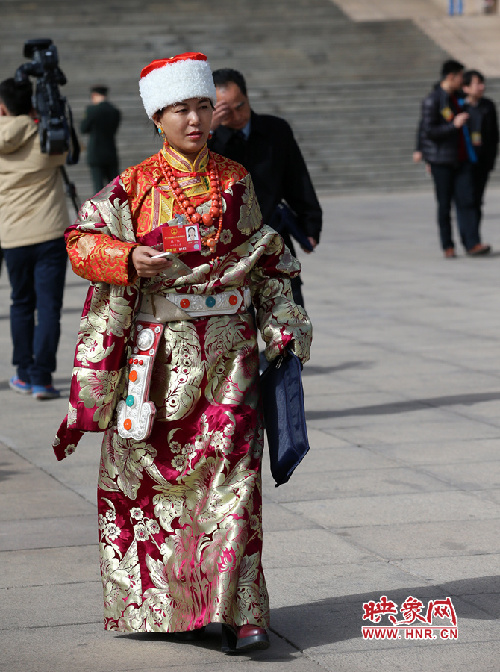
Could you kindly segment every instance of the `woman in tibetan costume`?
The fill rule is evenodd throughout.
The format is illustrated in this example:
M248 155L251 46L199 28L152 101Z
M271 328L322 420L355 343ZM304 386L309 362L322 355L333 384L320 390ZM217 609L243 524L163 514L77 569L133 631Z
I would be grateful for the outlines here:
M99 535L106 629L125 632L151 631L195 634L211 621L223 624L223 650L229 652L268 647L268 597L262 568L261 465L263 430L259 383L259 362L255 321L248 309L252 302L269 361L289 347L304 361L308 359L312 328L304 311L293 303L289 280L300 268L275 231L263 225L249 174L238 164L209 152L206 145L216 96L210 68L203 54L190 53L150 63L141 73L140 90L146 111L165 141L160 153L125 171L81 208L76 224L67 230L67 248L74 272L91 282L81 321L68 412L53 446L59 460L73 452L83 431L104 431L98 488Z

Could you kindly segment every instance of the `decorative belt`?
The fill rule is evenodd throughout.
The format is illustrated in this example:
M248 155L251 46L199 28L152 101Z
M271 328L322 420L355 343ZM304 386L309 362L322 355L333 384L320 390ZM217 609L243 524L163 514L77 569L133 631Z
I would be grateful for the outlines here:
M163 297L187 313L191 318L195 318L221 314L233 314L245 312L251 304L250 290L247 288L242 289L236 288L236 289L220 292L216 294L205 295L173 293L169 293Z
M132 355L129 360L128 388L126 399L119 402L117 406L117 430L120 437L127 439L144 440L150 435L156 411L154 404L149 399L149 391L154 361L165 323L185 319L189 320L212 315L234 314L245 312L251 302L250 292L248 288L225 291L214 295L168 294L168 298L160 295L144 295L135 324L135 334L132 346Z

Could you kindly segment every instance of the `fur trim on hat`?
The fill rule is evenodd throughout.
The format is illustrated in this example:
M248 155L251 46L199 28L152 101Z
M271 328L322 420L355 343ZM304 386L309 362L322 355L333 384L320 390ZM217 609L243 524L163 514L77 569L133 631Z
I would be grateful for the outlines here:
M139 83L140 93L146 112L150 118L158 111L172 104L191 98L209 98L215 106L216 92L209 63L205 60L188 60L179 60L157 67L141 78Z

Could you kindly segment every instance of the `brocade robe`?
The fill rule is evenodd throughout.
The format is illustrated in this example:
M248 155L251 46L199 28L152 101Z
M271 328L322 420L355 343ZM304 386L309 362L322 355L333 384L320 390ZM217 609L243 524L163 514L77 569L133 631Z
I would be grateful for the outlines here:
M220 238L213 253L207 249L182 255L182 260L192 271L179 277L160 274L151 279L137 279L129 262L130 252L138 243L162 249L161 228L179 212L157 155L126 171L81 208L76 224L67 231L67 248L74 271L92 282L82 316L74 364L69 410L53 445L58 460L73 452L83 431L104 431L98 487L98 504L101 568L104 593L104 625L110 630L175 632L191 630L215 621L237 627L246 623L269 627L268 597L262 568L261 459L263 447L263 428L259 384L257 335L253 318L248 312L167 322L153 367L150 397L157 410L151 434L144 442L121 438L116 430L116 402L126 397L127 364L138 304L143 294L169 295L172 291L206 296L236 288L249 288L259 327L266 344L266 356L271 360L288 344L304 362L308 359L312 329L307 314L293 303L289 279L301 270L275 231L263 225L250 177L240 165L214 154L220 177L224 216ZM201 214L210 208L206 147L192 164L169 147L161 150L177 174L177 181ZM201 236L215 233L215 229L200 225Z

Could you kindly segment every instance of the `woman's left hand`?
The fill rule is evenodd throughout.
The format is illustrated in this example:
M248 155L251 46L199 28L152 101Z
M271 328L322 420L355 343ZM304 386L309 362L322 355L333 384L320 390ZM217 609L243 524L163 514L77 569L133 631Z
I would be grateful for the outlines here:
M158 250L148 246L139 246L134 248L131 254L131 259L134 267L139 277L152 277L167 269L171 266L172 262L169 258L151 258L158 254Z

